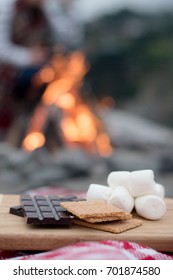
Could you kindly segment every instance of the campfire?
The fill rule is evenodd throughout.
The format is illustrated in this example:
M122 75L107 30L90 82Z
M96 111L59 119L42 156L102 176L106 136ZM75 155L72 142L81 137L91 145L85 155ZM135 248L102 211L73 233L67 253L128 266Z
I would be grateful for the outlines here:
M39 71L39 72L34 78L34 85L36 90L44 89L40 98L36 105L34 103L34 110L30 107L22 114L12 132L13 145L6 143L0 143L0 160L1 164L0 177L1 193L20 193L28 189L43 186L67 186L76 190L80 188L87 189L90 182L99 181L102 185L106 184L105 179L106 174L112 170L124 170L151 169L157 171L166 170L167 166L170 168L170 157L172 154L172 131L167 130L153 126L135 117L120 111L110 110L112 103L112 99L108 96L103 99L101 103L94 98L91 94L86 92L85 81L85 76L90 67L83 53L79 52L75 52L65 55L61 54L55 55L49 63ZM168 165L165 164L168 158ZM108 110L101 109L106 107Z
M46 145L46 127L49 122L53 123L55 142L57 146L61 143L65 146L72 147L80 146L90 152L97 153L101 156L106 157L110 155L112 150L110 140L100 119L96 107L95 100L90 96L90 102L84 98L81 92L82 87L84 82L84 78L89 69L89 65L83 53L78 51L66 55L62 54L55 55L47 65L40 70L38 74L34 78L34 86L39 87L46 84L46 88L43 93L39 102L36 106L27 128L25 136L22 142L22 147L26 152L31 152Z

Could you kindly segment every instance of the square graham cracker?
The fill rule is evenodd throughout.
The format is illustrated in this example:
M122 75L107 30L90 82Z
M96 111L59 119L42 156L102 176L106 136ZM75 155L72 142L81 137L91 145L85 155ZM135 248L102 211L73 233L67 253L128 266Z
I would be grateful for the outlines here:
M137 219L133 219L133 218L128 220L120 221L103 222L99 223L91 223L75 218L72 221L72 223L82 226L99 230L104 231L110 232L113 233L118 234L123 232L137 227L142 225L142 221Z
M105 221L124 220L131 219L132 217L131 213L126 212L121 209L117 208L110 204L102 200L96 200L92 201L88 201L68 202L61 202L61 206L65 208L68 211L77 217L82 220L88 221L90 223L96 223Z

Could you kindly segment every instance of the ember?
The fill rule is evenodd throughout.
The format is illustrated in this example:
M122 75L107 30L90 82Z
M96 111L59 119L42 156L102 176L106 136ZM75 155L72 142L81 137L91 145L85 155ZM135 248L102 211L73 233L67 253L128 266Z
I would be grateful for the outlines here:
M79 145L91 152L96 152L103 156L109 156L111 153L111 146L109 138L105 131L102 123L97 115L94 111L81 96L81 86L83 85L84 75L88 72L89 66L82 52L74 52L67 55L57 55L38 73L34 79L35 86L47 84L46 90L44 92L39 103L36 107L29 124L25 138L22 144L23 149L30 152L45 145L46 140L44 131L47 121L50 117L56 119L57 127L60 127L62 137L64 145L73 146Z

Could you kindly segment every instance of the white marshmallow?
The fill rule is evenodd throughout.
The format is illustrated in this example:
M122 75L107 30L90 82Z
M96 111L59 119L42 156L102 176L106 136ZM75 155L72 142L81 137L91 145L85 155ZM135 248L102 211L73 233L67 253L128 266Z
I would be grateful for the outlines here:
M118 186L123 186L128 188L130 183L130 172L128 171L113 171L115 172L111 172L108 176L107 180L108 186L109 186L114 189L115 188Z
M154 174L152 170L138 170L140 171L135 171L131 172L130 176L131 184L129 184L128 188L130 192L133 197L137 197L145 195L154 193L155 189L155 187Z
M152 194L158 196L163 199L165 196L165 190L163 186L161 184L155 183L155 184L154 188L150 189L147 194Z
M97 184L90 184L89 188L86 195L86 200L90 201L95 200L103 200L107 201L112 192L112 189L107 186L105 186Z
M157 220L161 218L162 218L166 211L166 205L163 199L155 195L145 195L135 199L135 208L137 213L144 218L151 220Z
M126 188L122 186L117 186L113 191L108 200L108 204L109 203L127 212L131 213L134 207L134 199Z
M155 185L155 189L153 193L154 195L158 196L163 199L165 196L165 189L163 185L156 183Z

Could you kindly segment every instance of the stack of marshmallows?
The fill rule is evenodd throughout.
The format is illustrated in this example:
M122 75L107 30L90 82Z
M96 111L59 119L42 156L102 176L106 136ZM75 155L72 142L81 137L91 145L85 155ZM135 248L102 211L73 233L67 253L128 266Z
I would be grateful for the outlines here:
M166 211L166 207L164 199L165 195L165 191L163 186L155 182L154 177L154 172L151 170L140 170L131 172L127 171L121 171L111 172L108 176L107 180L108 186L106 186L95 184L90 185L85 198L89 201L94 200L104 200L113 205L121 209L130 213L131 213L134 208L139 216L151 220L157 220L163 217Z

